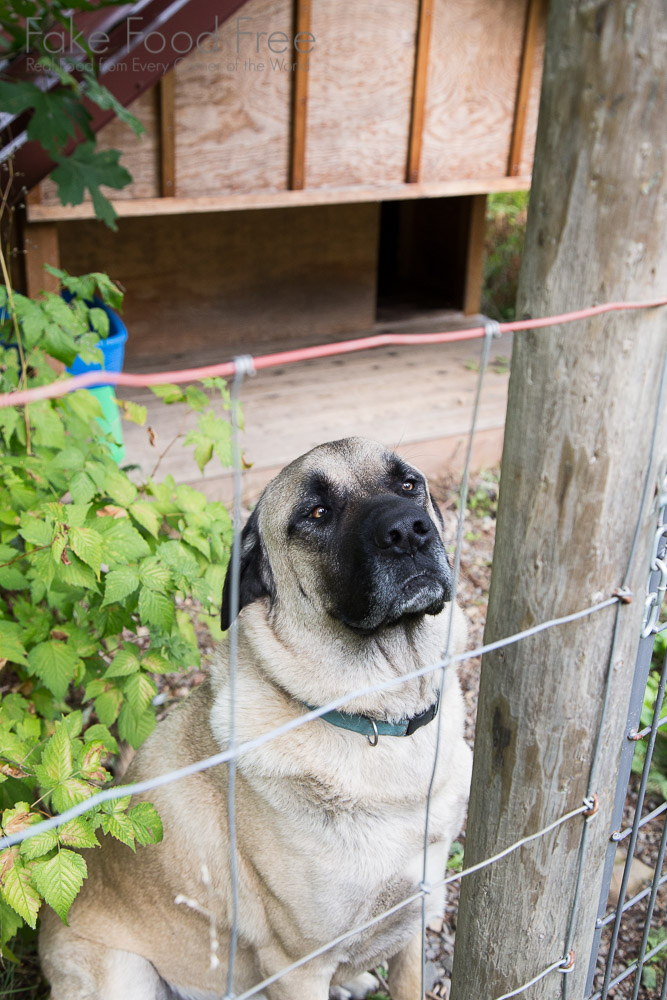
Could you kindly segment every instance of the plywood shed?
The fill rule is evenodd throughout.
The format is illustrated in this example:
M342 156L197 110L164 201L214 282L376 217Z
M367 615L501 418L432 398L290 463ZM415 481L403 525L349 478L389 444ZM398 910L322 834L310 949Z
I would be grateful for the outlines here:
M43 260L73 271L106 270L126 288L125 319L130 332L125 366L179 363L186 357L219 360L235 352L316 342L433 315L436 327L447 309L473 314L479 308L485 199L488 192L523 189L530 185L545 26L545 0L249 0L132 104L147 131L140 140L115 120L100 132L100 147L120 147L134 183L112 196L119 218L117 235L109 233L94 218L91 203L61 207L52 182L45 179L28 197L26 237L28 291L44 288Z

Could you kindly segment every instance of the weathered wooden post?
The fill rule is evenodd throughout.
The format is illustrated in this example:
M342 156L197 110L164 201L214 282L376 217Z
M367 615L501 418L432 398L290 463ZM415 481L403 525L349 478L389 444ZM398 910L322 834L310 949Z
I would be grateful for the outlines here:
M661 371L667 349L667 309L617 313L568 326L517 335L514 344L493 575L485 640L492 641L548 619L584 608L611 594L624 581L646 472ZM533 185L519 295L518 317L549 315L607 300L646 300L667 290L667 12L664 0L625 4L561 0L551 5ZM613 607L572 625L554 629L484 657L464 866L472 865L580 805L587 791L617 610ZM524 983L563 955L571 913L583 818L578 817L497 864L463 880L451 1000L492 1000ZM584 994L618 761L643 606L649 536L655 509L644 509L637 555L628 581L636 599L620 608L620 631L613 661L609 709L603 730L596 786L601 808L589 826L583 883L574 924L575 967L568 975L568 1000L581 1000ZM565 976L555 971L529 990L530 999L562 997ZM667 457L667 413L663 412L650 478L652 486Z

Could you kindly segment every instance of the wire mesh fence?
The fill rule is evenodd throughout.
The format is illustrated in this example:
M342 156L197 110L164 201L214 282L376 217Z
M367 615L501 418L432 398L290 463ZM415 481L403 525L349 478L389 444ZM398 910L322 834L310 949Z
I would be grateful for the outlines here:
M103 802L144 792L223 764L228 768L228 821L230 841L231 929L224 1000L248 1000L272 986L277 981L414 904L422 904L422 938L426 928L425 899L436 890L490 866L566 824L578 828L579 876L573 887L569 935L562 954L548 955L533 977L492 1000L505 1000L522 994L546 977L563 977L563 995L567 998L567 978L575 964L571 943L579 896L581 877L586 861L587 830L598 814L596 779L597 751L593 759L586 797L540 830L529 831L488 858L453 875L428 881L427 870L433 777L438 763L439 738L436 742L431 783L425 804L424 859L421 882L403 899L364 922L353 927L239 993L234 992L239 920L239 875L237 863L236 770L242 756L366 695L396 687L420 677L440 672L442 695L447 671L464 661L521 641L539 633L615 609L617 625L624 605L632 598L627 585L630 568L613 592L565 616L545 621L497 641L463 653L451 653L453 604L450 608L446 650L440 660L397 677L351 691L315 709L309 709L283 725L249 740L237 740L235 690L238 655L238 628L242 464L239 440L239 403L243 380L259 368L286 358L284 354L266 359L238 358L232 363L182 375L183 379L215 374L233 375L231 402L235 534L231 556L231 626L229 632L229 738L227 748L194 764L142 781L106 789L60 814L0 840L0 850L65 823ZM667 805L659 806L642 819L641 814L653 751L659 730L666 722L659 717L667 670L667 659L660 679L653 722L641 732L634 727L631 740L647 739L647 750L635 816L630 826L613 834L613 846L629 838L628 861L616 911L599 917L598 932L613 924L603 983L590 1000L604 1000L617 985L634 974L633 1000L638 997L643 969L667 947L667 938L648 948L651 922L659 890L667 878L661 874L667 836L667 825L663 830L652 885L626 901L630 862L641 827L666 816ZM489 320L479 331L465 331L465 337L478 336L483 340L477 390L460 493L456 551L453 572L453 594L458 580L473 442L491 340L502 329L543 328L565 317L552 317L501 325ZM667 495L662 504L651 568L653 573L647 607L644 643L650 642L659 628L659 607L666 589ZM637 961L613 976L613 958L623 915L643 900L648 900L646 927ZM222 961L213 917L200 902L179 894L174 903L191 907L210 920L210 966L215 967ZM570 321L610 309L654 307L660 303L617 303L567 315ZM652 484L648 471L629 564L636 558L638 533ZM327 354L374 347L377 337L322 349ZM11 394L0 399L0 407L35 398L27 393ZM657 401L651 452L653 456L663 399ZM294 353L293 362L311 357L313 348ZM133 377L148 385L145 377L125 376L115 380L130 385ZM165 373L152 381L179 381L173 373ZM65 392L78 379L63 384L54 391ZM667 974L661 986L661 1000L666 1000ZM417 344L420 338L410 335L406 341ZM593 955L590 989L596 965ZM604 725L606 698L599 728ZM454 340L451 335L429 335ZM614 643L608 661L613 662ZM436 723L440 734L441 715ZM55 394L50 385L46 394Z
M656 745L660 732L667 723L667 714L662 715L667 673L667 655L665 655L655 691L654 705L650 724L639 728L655 637L666 628L659 622L667 581L667 477L662 484L658 520L653 540L641 637L638 651L633 695L630 704L625 745L623 749L605 874L596 924L595 944L589 971L587 995L593 1000L605 1000L610 995L620 995L615 988L623 986L626 996L637 999L643 987L657 993L658 977L662 971L661 999L665 997L667 987L667 936L665 929L666 907L658 907L658 893L667 880L667 875L662 872L667 842L667 801L644 813ZM651 856L653 875L649 884L626 899L641 831L656 827L662 821L662 836L656 833ZM622 933L624 919L641 906L643 929L634 960L625 964L617 955ZM609 890L618 847L628 840L617 899L607 913ZM626 796L635 749L640 741L645 741L644 759L636 795ZM627 826L623 826L624 815L632 816Z

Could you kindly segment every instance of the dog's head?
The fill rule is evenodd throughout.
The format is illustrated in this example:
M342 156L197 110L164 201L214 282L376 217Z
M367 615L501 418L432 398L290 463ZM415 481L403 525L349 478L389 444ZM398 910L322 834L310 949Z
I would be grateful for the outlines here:
M370 634L410 618L439 614L451 597L452 577L442 538L442 518L431 497L424 475L378 443L360 438L351 438L320 445L286 467L265 489L242 534L240 561L239 609L261 598L267 598L278 612L287 609L307 623L311 613L326 614L357 633ZM222 600L222 627L231 625L231 576L228 570Z

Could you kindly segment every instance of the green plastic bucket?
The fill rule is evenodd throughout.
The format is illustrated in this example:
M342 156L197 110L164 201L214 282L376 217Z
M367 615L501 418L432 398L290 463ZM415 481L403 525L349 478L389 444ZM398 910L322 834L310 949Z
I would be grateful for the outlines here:
M102 416L96 418L106 433L112 437L114 442L111 446L111 455L118 465L124 460L125 454L122 423L113 385L93 387L89 390L98 400L102 409Z

